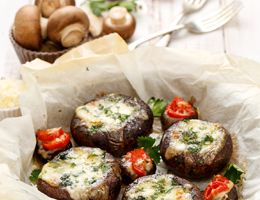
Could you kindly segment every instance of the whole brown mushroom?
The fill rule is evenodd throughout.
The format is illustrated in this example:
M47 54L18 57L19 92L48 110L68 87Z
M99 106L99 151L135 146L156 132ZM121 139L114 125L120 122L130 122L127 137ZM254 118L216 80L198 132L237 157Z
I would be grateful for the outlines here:
M47 20L41 17L39 8L37 6L33 5L25 5L17 11L14 22L13 29L13 34L15 41L25 48L32 50L39 50L41 46L42 41L46 36L46 34Z
M103 26L103 32L107 34L115 32L119 34L120 36L126 40L130 38L133 34L134 33L136 24L135 19L132 14L129 13L126 8L118 6L114 7L109 11L109 12L108 16L105 18Z
M75 6L75 0L35 0L35 6L36 4L39 8L41 12L42 16L48 18L53 12L59 8L70 5Z
M47 34L49 39L54 42L59 44L59 42L62 46L67 48L75 46L79 44L84 38L88 32L89 26L89 21L88 17L85 13L84 11L79 8L72 6L65 6L55 11L49 18L47 29Z

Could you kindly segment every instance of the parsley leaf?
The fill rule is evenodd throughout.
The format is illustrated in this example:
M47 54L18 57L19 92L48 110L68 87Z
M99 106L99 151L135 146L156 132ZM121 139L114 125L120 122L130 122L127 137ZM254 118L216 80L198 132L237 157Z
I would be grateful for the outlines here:
M31 182L35 184L38 179L38 177L41 171L41 169L34 169L31 173L30 177L29 178Z
M236 165L234 164L230 164L224 174L224 176L230 180L235 184L237 184L240 179L241 181L242 175L243 173L244 175L244 171Z
M151 97L148 101L149 102L147 102L151 109L153 113L154 117L160 117L163 113L168 103L167 101L163 99L158 99L160 98L156 99L155 97Z
M160 149L158 145L156 145L154 146L156 140L153 138L145 136L139 136L137 142L138 140L138 147L142 148L143 147L147 154L153 159L156 164L158 164L160 161L160 156L159 151Z
M137 5L136 0L118 0L114 1L104 0L90 0L86 1L89 2L89 6L93 13L97 16L101 16L102 13L109 10L113 7L116 6L120 6L124 7L130 12L134 11L136 9Z

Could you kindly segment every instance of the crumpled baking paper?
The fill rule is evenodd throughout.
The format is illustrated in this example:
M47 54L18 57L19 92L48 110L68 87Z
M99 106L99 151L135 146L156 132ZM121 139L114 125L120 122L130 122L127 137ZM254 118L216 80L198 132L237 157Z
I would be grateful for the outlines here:
M39 60L23 65L21 72L24 80L29 88L21 97L21 108L24 116L19 118L3 120L0 124L1 137L0 150L0 171L1 175L0 186L0 199L5 199L6 195L12 199L20 199L21 195L26 199L50 199L39 192L32 186L26 185L26 174L30 169L30 160L34 149L35 141L33 129L61 126L68 129L75 108L89 100L105 93L116 92L139 97L146 101L152 96L169 99L176 95L189 99L192 96L196 98L196 106L199 107L202 119L223 124L236 139L234 160L243 166L246 171L244 186L242 193L244 199L255 200L260 199L260 175L257 171L260 167L260 90L259 86L260 64L246 59L223 54L212 54L205 52L180 50L151 47L141 48L129 53L126 45L117 35L113 34L103 38L93 41L73 50L59 59L52 65ZM12 147L7 147L9 142Z

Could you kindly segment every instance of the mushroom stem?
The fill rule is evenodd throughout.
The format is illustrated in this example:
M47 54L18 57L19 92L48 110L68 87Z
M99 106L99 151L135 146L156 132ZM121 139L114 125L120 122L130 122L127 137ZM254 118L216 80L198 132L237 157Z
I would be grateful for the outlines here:
M42 38L43 40L47 38L47 29L48 19L43 17L41 17L40 20L41 32Z
M65 47L67 48L78 45L83 39L85 36L85 27L80 23L75 23L66 27L62 30L60 34L61 34L61 44Z
M113 24L118 25L125 24L126 20L126 15L128 14L127 11L124 7L115 7L111 9L109 13L109 17L110 17Z

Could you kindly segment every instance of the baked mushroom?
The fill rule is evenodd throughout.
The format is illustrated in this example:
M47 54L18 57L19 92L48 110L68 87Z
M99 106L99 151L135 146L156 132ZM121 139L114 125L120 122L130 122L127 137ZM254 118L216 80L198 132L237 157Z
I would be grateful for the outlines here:
M84 105L77 107L71 123L71 132L75 141L78 145L96 147L103 149L116 156L121 156L134 149L137 145L137 138L140 136L145 136L151 133L153 121L153 115L148 105L140 99L135 97L131 97L119 94L110 94L105 96L91 100Z
M189 103L182 98L177 96L175 97L174 97L171 103L167 105L167 106L160 118L161 119L162 129L165 130L169 128L172 124L178 121L186 119L196 119L198 118L198 114L197 110L190 101Z
M36 0L35 3L39 8L42 15L44 17L48 18L53 12L59 8L70 5L75 6L75 0Z
M37 188L42 192L55 199L62 200L115 200L121 188L121 178L119 165L116 159L110 154L98 148L78 147L74 147L57 155L55 158L44 165L37 181Z
M103 28L104 33L106 33L107 34L116 32L117 33L124 39L126 40L130 38L133 34L135 30L136 23L135 19L132 14L129 13L126 8L118 6L114 7L109 11L109 12L108 16L104 19Z
M197 186L186 180L171 174L156 174L142 177L137 179L131 184L127 187L123 195L122 200L163 200L161 199L170 200L185 200L204 200L201 193Z
M238 198L238 196L236 188L233 182L228 179L225 177L220 175L216 175L208 185L204 192L204 200L222 200L226 199L231 200L237 200Z
M49 39L54 42L59 44L59 42L62 46L67 48L75 46L79 44L85 37L88 32L89 26L89 21L88 17L85 13L84 11L79 8L72 6L65 6L55 11L49 18L47 29L47 34Z
M121 158L120 163L122 171L122 175L126 182L131 182L140 177L148 175L154 174L156 170L156 166L154 162L149 155L145 152L143 148L139 148L141 149L136 149L129 152Z
M38 50L41 48L42 40L46 38L47 34L46 35L47 19L41 17L40 11L38 7L34 5L25 5L17 11L14 22L13 29L13 34L15 41L25 48L32 50Z
M38 154L44 161L53 159L57 154L72 147L72 145L70 141L70 134L66 132L63 131L61 127L57 128L55 128L44 130L38 130L36 133L37 146L36 150Z
M173 124L164 134L160 144L160 153L164 162L175 174L184 178L195 179L207 178L217 173L225 167L230 160L233 148L231 136L225 128L220 123L213 123L205 121L193 119L180 121Z

